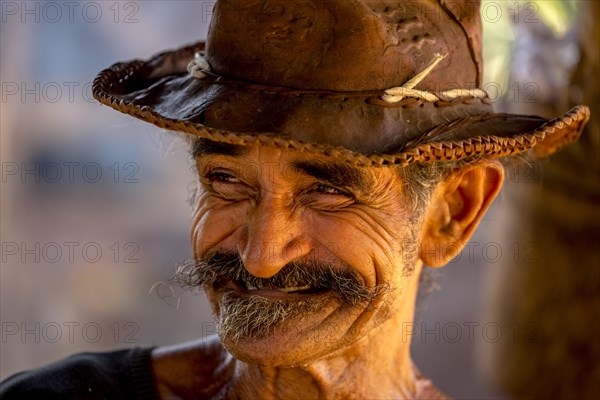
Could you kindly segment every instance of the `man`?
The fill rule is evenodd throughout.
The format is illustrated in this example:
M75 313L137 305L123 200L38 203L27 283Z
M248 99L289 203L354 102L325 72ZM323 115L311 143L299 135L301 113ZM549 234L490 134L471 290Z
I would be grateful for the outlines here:
M189 134L200 183L193 220L192 239L195 262L178 269L176 278L186 286L204 287L218 325L219 338L167 347L128 350L102 354L80 354L39 370L10 377L1 389L6 398L216 399L409 398L444 398L412 365L406 326L412 321L419 277L424 266L442 266L460 252L503 184L504 170L497 158L520 153L545 157L578 137L590 112L582 105L553 120L532 116L494 114L486 94L482 89L481 29L475 2L336 0L217 1L206 45L202 43L158 55L150 60L116 64L99 74L94 84L94 96L104 104L164 128Z

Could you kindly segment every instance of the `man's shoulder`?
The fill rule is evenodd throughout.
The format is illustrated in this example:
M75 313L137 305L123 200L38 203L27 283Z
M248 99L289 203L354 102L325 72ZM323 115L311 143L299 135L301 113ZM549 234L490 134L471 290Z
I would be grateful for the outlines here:
M152 359L156 382L161 395L166 398L199 398L208 398L221 397L220 393L232 378L235 363L235 359L226 351L217 337L211 337L207 339L184 343L172 346L158 348L153 351Z
M138 348L99 353L79 353L40 368L18 373L8 378L0 384L0 396L1 400L56 399L100 399L155 400L175 393L184 399L192 394L202 393L207 397L217 395L231 378L233 370L233 359L216 338L210 338L205 341L197 341L170 346L155 348Z
M77 398L96 399L156 399L157 395L153 383L151 365L151 348L145 349L136 348L102 353L78 353L44 367L16 374L3 381L0 385L0 396L3 400L20 399L73 399Z

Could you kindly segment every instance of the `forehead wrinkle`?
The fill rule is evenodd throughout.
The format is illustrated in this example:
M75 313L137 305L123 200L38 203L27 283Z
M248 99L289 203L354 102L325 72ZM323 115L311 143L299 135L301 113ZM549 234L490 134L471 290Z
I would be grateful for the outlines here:
M353 188L366 193L370 191L373 185L373 180L371 176L360 169L349 165L345 163L322 161L310 161L298 160L292 162L292 166L296 172L307 175L319 180L329 183L336 186Z

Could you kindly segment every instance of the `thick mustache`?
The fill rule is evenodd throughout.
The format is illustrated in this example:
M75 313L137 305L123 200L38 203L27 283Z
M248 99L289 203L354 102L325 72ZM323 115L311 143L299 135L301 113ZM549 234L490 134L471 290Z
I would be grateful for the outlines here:
M238 253L234 251L220 250L212 253L203 259L185 263L179 266L175 274L174 280L182 286L191 289L196 289L206 284L217 288L221 287L231 280L245 284L246 286L284 288L307 286L316 290L331 290L339 294L344 302L353 305L371 301L382 291L383 286L367 287L363 280L348 266L336 267L330 264L313 259L292 262L286 265L275 275L269 278L260 278L252 275L246 270Z

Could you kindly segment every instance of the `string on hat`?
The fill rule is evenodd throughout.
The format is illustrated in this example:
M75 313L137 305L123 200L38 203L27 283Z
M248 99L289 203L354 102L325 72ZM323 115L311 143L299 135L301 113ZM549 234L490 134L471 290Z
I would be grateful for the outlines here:
M461 88L444 91L438 95L432 92L414 89L415 86L420 82L434 69L437 64L445 58L447 54L443 55L436 53L433 60L419 73L401 86L388 89L384 91L384 95L380 98L388 103L396 103L408 97L421 99L425 101L432 102L443 100L449 100L463 97L486 98L488 94L483 90L478 88L470 89ZM191 76L195 78L202 79L206 77L211 70L209 64L203 56L201 52L196 52L192 61L188 64L187 69Z
M202 79L208 75L204 72L210 72L210 67L209 63L205 60L201 52L196 52L192 61L188 64L187 69L191 76L195 78Z
M433 60L419 73L401 86L388 89L384 91L385 94L381 97L385 102L392 103L398 102L407 97L412 97L422 99L429 102L433 102L443 100L438 96L431 92L413 89L421 81L434 69L437 64L445 58L447 54L443 55L436 53ZM487 97L487 93L481 89L477 88L473 89L454 89L441 92L441 95L446 99L451 99L461 97L468 97L483 98Z

